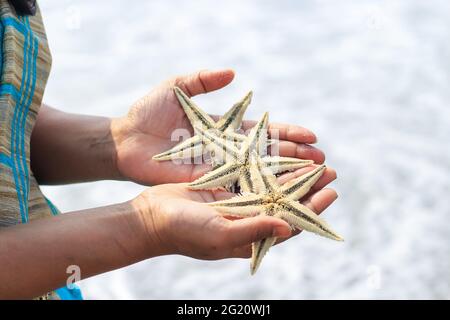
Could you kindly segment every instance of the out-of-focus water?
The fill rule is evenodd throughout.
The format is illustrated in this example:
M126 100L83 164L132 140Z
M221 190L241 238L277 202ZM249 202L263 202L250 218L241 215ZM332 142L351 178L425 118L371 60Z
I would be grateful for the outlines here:
M342 245L310 234L304 234L271 250L255 277L250 277L248 260L205 262L178 256L161 257L82 281L86 298L288 298L414 298L450 298L450 41L450 2L444 1L299 1L122 1L61 0L56 2L40 1L53 55L53 68L45 98L46 102L66 111L112 116L124 115L131 103L159 82L171 76L206 68L231 67L238 73L234 83L222 91L197 98L198 103L211 113L222 113L249 89L254 89L254 98L246 116L257 119L265 110L270 111L271 121L296 123L314 130L319 137L319 146L327 153L327 164L337 170L339 178L333 185L341 197L326 213L326 219L347 239ZM144 188L129 182L107 182L44 188L45 193L64 211L93 207L130 199Z

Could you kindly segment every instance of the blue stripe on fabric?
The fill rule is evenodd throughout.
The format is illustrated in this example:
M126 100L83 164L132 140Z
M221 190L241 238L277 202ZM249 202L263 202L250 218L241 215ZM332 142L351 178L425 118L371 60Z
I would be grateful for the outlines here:
M15 130L15 152L14 152L16 164L19 171L19 176L21 184L21 188L25 213L24 217L21 221L24 223L28 221L28 204L29 184L28 169L26 161L26 155L24 149L20 147L24 145L25 123L28 112L27 101L32 92L30 92L30 83L31 83L31 90L34 90L34 82L31 82L35 77L34 72L36 59L34 59L36 41L33 37L33 33L30 27L28 17L20 17L22 22L24 23L27 37L27 51L25 88L22 93L21 98L18 118L16 118Z
M7 94L9 94L13 96L15 100L19 99L20 98L20 94L19 91L17 91L16 87L11 84L7 83L0 85L0 95Z
M27 221L25 206L22 196L21 188L18 181L23 179L23 177L19 177L18 174L15 161L14 162L13 168L13 173L18 200L22 223ZM21 83L19 91L19 97L21 98L23 93L24 87L24 83L26 76L27 65L28 49L27 51L28 43L28 34L24 36L23 55L23 67L22 74ZM17 155L14 150L15 150L15 144L14 144L16 133L16 120L18 116L18 110L20 107L19 100L16 100L16 105L14 109L11 131L11 139L10 143L11 147L11 154L17 157ZM6 22L18 22L14 19L5 19Z
M30 92L30 79L34 71L33 64L34 66L33 55L34 44L33 39L33 33L29 26L29 18L21 16L21 19L25 26L27 32L26 33L28 37L27 73L27 77L25 81L25 89L22 94L20 104L19 117L16 122L16 126L15 130L16 134L16 146L15 151L17 165L19 170L22 186L21 185L23 199L25 206L26 222L28 219L28 204L27 206L28 198L28 177L26 165L26 157L24 160L24 154L21 148L21 142L24 138L23 137L25 128L21 125L24 119L26 120L26 102ZM25 160L25 166L22 164Z
M24 211L22 217L22 223L28 222L28 208L27 199L26 178L24 175L20 157L21 157L20 146L20 127L21 119L23 115L24 111L24 101L27 93L29 89L30 79L30 63L32 46L31 39L31 35L28 28L26 24L26 19L22 16L18 18L25 25L26 45L26 57L24 57L24 68L26 71L25 85L23 89L22 87L20 99L18 105L19 106L18 111L19 112L15 119L15 123L13 124L14 138L14 150L12 153L14 156L15 165L18 171L19 182L20 184L20 195L22 198L22 202Z
M28 30L25 25L26 45L26 53L27 51L26 59L24 55L24 67L26 76L24 82L24 87L25 88L21 87L21 94L18 103L18 114L14 121L13 125L14 137L14 149L11 154L14 155L14 159L20 181L21 195L26 208L26 203L24 185L25 184L24 179L23 172L21 166L19 145L20 137L20 132L19 128L24 107L23 102L27 93L28 89L29 82L30 58L30 50L31 46L30 37ZM19 16L18 18L21 22L25 24L23 16Z
M12 159L4 154L0 153L0 163L1 163L8 166L8 167L12 168L13 164L13 163Z
M55 289L56 294L60 297L61 300L83 300L82 294L80 289L77 285L73 284L72 283L72 288L70 289L67 287L63 287L56 290Z
M23 34L25 34L26 31L23 25L13 17L2 17L1 20L6 28L6 26L9 26L15 28L15 29Z
M29 188L29 174L25 146L26 121L30 107L34 94L35 87L36 81L36 64L38 49L38 41L34 37L31 29L29 23L29 19L27 16L27 26L32 37L33 45L32 53L31 84L31 88L28 92L25 102L25 108L20 127L21 131L20 135L21 141L21 145L20 145L22 157L22 165L25 172L26 197L28 200Z
M59 211L55 206L48 198L44 197L53 215L55 216L59 214Z
M26 216L26 221L28 221L28 214L29 176L27 163L26 152L24 147L25 143L26 119L28 115L29 107L31 102L30 97L34 96L35 81L36 59L37 41L34 37L33 31L31 30L28 17L24 18L24 22L28 31L29 38L31 50L29 53L28 58L27 82L26 89L23 96L21 109L22 113L20 116L17 129L19 133L16 147L18 151L17 155L18 167L21 172L22 182L22 189L25 206Z

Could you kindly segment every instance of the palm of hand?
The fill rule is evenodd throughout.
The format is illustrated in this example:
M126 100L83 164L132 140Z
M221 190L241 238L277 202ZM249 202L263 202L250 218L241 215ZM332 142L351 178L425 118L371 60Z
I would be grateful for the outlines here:
M158 233L153 235L158 242L166 245L165 252L179 253L200 259L218 259L233 256L247 256L249 248L235 248L229 238L230 221L205 203L231 197L232 194L222 191L193 191L188 189L186 184L165 184L148 189L140 196L151 205L151 212L158 212L157 216L151 215L152 230L158 230Z
M122 175L137 182L145 184L158 184L168 182L182 182L191 181L195 177L208 170L209 165L196 165L183 160L183 165L178 165L172 161L158 162L152 160L152 156L170 148L181 141L181 136L172 136L176 129L181 129L179 133L183 135L192 134L192 128L184 112L180 106L173 92L173 84L166 83L135 103L125 119L127 130L130 134L117 146L117 166Z

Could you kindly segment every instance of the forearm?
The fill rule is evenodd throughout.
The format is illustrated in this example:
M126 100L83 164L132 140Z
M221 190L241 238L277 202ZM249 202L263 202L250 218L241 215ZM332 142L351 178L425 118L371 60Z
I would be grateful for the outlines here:
M120 179L115 164L115 145L111 135L112 123L109 118L71 114L59 111L43 105L39 113L31 138L31 167L38 181L45 184L60 184L108 179Z
M123 204L69 213L55 217L34 221L27 224L14 226L0 230L0 298L32 298L66 285L66 280L69 275L66 271L68 266L75 265L81 269L81 277L85 278L131 264L149 257L159 255L159 248L152 244L141 221L132 204L128 202Z

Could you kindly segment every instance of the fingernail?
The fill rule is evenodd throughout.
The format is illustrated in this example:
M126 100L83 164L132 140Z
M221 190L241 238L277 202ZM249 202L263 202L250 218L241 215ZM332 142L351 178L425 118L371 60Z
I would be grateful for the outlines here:
M273 230L273 237L289 237L291 235L291 231L290 229L286 227L281 227L275 227Z

